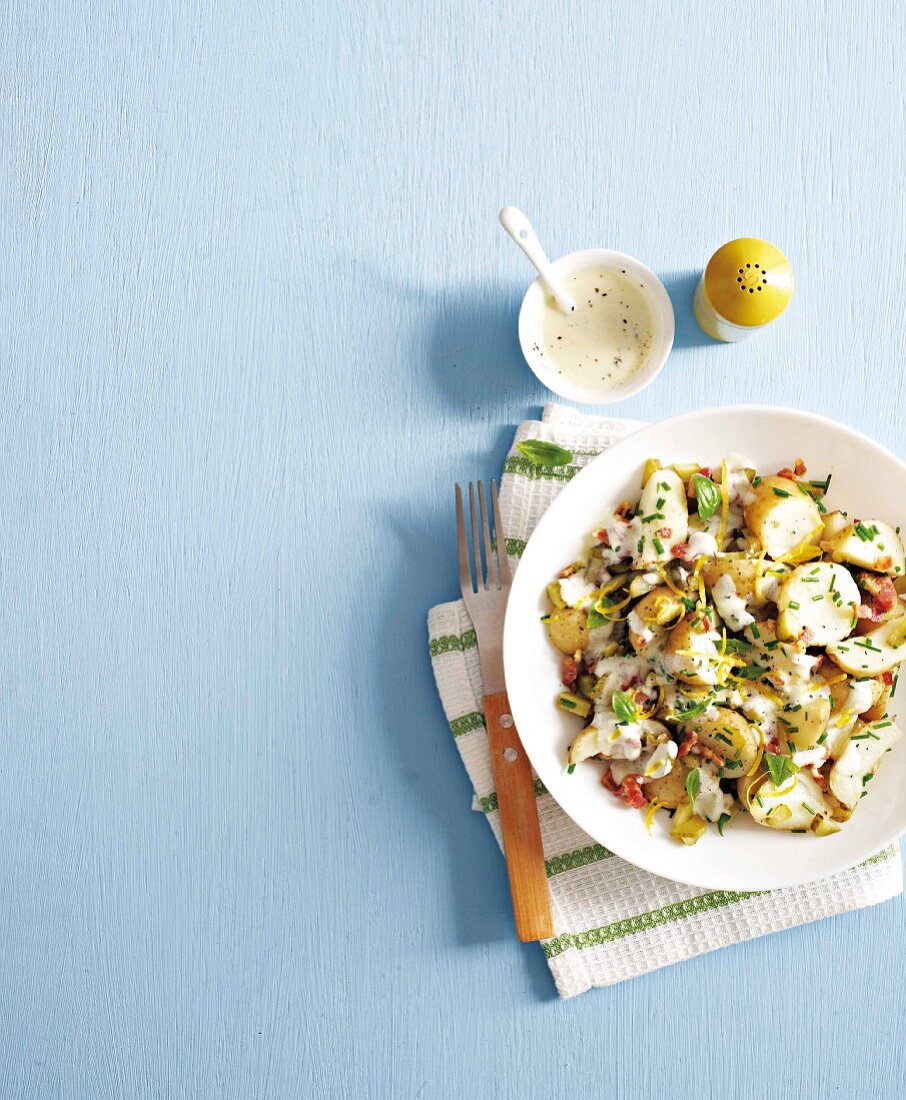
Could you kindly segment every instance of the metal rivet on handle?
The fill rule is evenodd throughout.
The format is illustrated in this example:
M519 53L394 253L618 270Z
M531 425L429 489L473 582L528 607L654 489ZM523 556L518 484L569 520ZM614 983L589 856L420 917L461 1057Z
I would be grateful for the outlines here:
M509 763L515 762L518 758L518 751L512 747L507 747L503 753L503 758Z
M499 719L499 724L502 728L507 729L512 728L513 724L514 724L512 716L508 713L503 713Z

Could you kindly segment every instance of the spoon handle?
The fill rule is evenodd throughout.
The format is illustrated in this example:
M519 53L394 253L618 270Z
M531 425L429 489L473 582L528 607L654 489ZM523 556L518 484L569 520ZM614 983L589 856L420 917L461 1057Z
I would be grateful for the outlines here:
M563 313L575 311L575 303L556 274L526 215L514 206L506 206L501 211L499 217L500 223L509 235L525 254L536 269Z

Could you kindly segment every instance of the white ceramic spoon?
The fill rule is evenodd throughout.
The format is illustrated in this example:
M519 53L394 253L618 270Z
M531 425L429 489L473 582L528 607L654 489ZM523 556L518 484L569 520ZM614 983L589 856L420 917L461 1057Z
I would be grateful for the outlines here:
M575 300L570 296L556 274L527 217L517 207L507 206L500 211L499 220L503 227L532 263L560 309L564 313L575 312Z

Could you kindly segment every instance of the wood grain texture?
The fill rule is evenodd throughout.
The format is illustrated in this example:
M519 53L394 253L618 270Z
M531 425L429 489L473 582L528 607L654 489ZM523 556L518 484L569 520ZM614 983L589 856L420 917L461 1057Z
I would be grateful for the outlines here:
M531 767L512 719L507 694L502 692L484 697L484 711L496 791L498 796L500 819L517 936L524 943L550 938L555 934Z
M423 618L430 603L457 595L451 485L497 475L513 426L546 399L519 357L514 320L530 271L495 220L505 201L526 209L552 253L605 244L636 254L662 275L677 305L678 345L656 386L619 407L626 416L652 419L709 403L776 401L842 419L904 455L904 8L894 3L441 2L136 0L47 3L12 0L0 7L0 401L4 476L0 481L0 1096L310 1097L797 1096L897 1095L905 1072L906 907L900 902L744 945L560 1005L538 947L515 941L504 863L471 793L431 684ZM790 311L765 334L733 348L713 346L695 327L689 306L697 272L720 242L748 232L767 236L790 256L798 282Z

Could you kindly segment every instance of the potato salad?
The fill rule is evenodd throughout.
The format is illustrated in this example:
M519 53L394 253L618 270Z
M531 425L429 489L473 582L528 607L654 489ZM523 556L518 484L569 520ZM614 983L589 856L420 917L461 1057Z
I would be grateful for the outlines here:
M614 796L645 813L649 828L658 808L671 814L670 836L693 845L713 823L721 834L734 815L747 814L764 827L822 837L838 831L856 810L882 760L901 734L887 712L900 664L906 657L906 559L899 526L827 508L830 479L810 478L803 459L775 473L757 471L743 459L731 455L715 467L646 462L640 497L603 510L584 559L568 564L546 590L551 608L544 618L552 644L562 653L562 682L557 705L581 721L568 750L567 769L591 762L601 770L601 784Z

